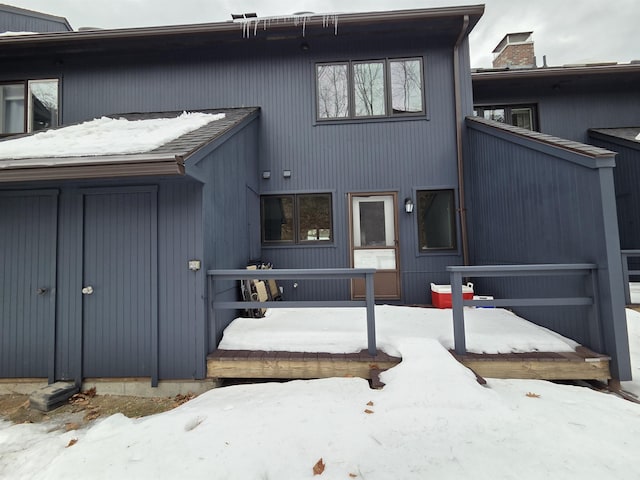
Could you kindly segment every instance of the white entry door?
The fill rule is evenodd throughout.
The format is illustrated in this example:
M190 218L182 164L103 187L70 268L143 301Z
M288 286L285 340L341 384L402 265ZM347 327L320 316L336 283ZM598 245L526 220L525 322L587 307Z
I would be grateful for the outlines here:
M375 297L381 299L400 299L400 293L397 224L397 195L393 193L379 194L350 194L351 238L351 263L354 268L374 268L378 270L375 276ZM364 298L365 289L363 280L353 280L352 285L352 298Z

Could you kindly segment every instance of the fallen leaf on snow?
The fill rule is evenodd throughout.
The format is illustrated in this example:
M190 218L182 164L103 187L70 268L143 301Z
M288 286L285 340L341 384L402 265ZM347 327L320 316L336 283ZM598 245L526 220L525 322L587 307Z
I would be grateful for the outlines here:
M67 431L76 430L80 428L80 425L77 423L73 422L69 422L65 424L65 431Z
M65 448L67 448L76 444L78 440L77 438L74 438L70 440L68 444Z
M375 404L371 401L370 401L366 404L369 406L373 406Z
M314 464L313 471L314 475L320 475L324 472L325 468L325 465L322 458L321 457L315 465Z
M534 398L540 398L540 395L538 394L536 394L532 392L528 392L526 395L527 397Z
M357 478L357 475L352 473L349 473L349 477L353 478Z
M364 412L368 414L372 414L375 412L369 409L365 409Z

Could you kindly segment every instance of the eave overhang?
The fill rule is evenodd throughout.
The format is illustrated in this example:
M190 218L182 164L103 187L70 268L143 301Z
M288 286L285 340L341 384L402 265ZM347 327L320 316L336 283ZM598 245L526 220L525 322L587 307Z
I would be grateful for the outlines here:
M237 21L184 25L50 33L4 37L0 37L0 58L35 58L54 54L61 55L75 53L134 51L162 47L166 49L244 41L251 38L273 40L292 38L361 34L365 32L402 34L409 28L423 33L431 31L435 34L455 39L465 15L469 17L469 33L484 13L484 5L467 6L360 13L307 14L278 17L253 18Z
M224 119L214 121L163 145L150 152L113 155L90 155L70 157L45 157L12 159L10 158L0 159L0 183L52 180L91 179L135 177L192 177L199 181L196 164L240 130L259 116L259 107L245 108L214 110L199 110L206 113L226 113ZM160 112L114 115L132 120L177 116L182 112Z

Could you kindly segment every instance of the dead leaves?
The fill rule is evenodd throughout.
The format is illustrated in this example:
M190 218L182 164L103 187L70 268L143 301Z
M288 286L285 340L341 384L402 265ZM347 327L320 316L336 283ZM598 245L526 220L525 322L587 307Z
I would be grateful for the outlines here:
M526 395L527 397L532 398L540 398L540 395L532 392L527 392Z
M74 445L78 442L78 440L77 438L73 438L69 441L68 445L64 448L68 448Z
M325 465L323 461L323 458L320 458L313 467L313 472L314 476L317 475L322 475L325 469Z
M93 387L85 391L75 394L69 399L69 403L73 405L82 406L89 404L90 399L96 396L96 389L97 388Z
M364 413L368 414L372 414L375 412L372 410L367 408L367 409L364 410ZM374 403L371 401L369 401L366 405L370 407L374 406Z
M178 394L174 397L173 401L174 401L176 407L181 405L191 400L197 396L193 392L189 392L185 394Z

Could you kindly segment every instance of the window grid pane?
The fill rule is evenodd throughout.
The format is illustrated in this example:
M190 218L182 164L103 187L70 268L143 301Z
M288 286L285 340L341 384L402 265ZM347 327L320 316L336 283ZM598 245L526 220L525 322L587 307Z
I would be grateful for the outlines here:
M292 196L270 196L261 198L262 208L262 229L264 242L293 242L294 238L293 218L294 204Z
M24 111L24 93L25 89L24 84L9 84L7 85L0 85L0 134L24 133Z
M390 67L391 82L392 114L418 113L423 111L422 74L420 61L416 59L412 60L390 61Z
M58 126L58 80L39 80L39 81L29 81L29 131L35 131L42 130Z
M353 65L353 77L355 97L355 114L357 117L370 116L381 116L386 114L385 99L384 62L372 62L370 63L357 63Z
M336 64L332 65L317 65L317 87L318 117L322 119L339 118L349 117L348 71L348 65L344 64Z
M331 205L331 194L313 194L311 195L298 195L298 208L299 230L298 238L300 242L312 241L317 242L331 241L332 237L331 224L331 214L332 210Z
M418 207L417 211L418 215L419 245L421 251L436 249L456 249L455 210L454 190L432 190L430 191L419 191L417 195L418 201Z

